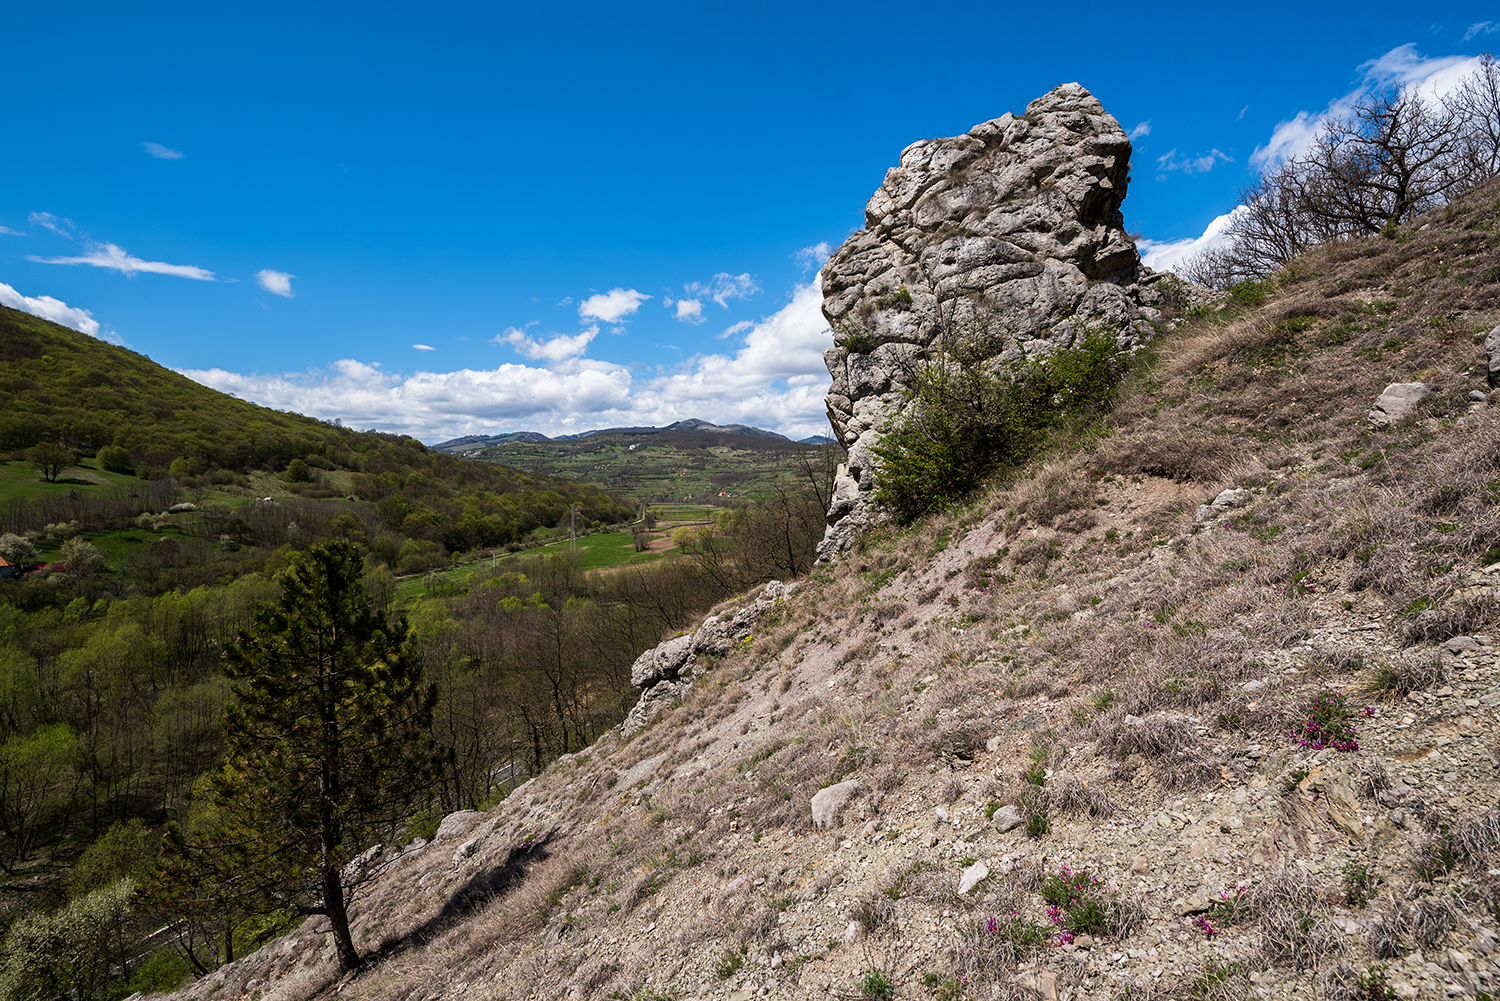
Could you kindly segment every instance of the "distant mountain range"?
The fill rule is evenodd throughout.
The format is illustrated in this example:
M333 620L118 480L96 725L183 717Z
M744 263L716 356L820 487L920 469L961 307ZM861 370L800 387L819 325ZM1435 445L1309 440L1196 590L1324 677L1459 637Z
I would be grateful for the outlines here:
M718 425L699 419L693 418L675 422L665 427L639 426L596 429L552 438L535 431L519 431L489 436L470 435L457 438L430 446L433 450L462 455L504 444L576 441L606 435L633 435L646 436L677 432L703 432L722 435L727 434L790 441L787 437L775 432L742 424ZM822 445L834 443L830 436L816 435L800 440L800 444Z

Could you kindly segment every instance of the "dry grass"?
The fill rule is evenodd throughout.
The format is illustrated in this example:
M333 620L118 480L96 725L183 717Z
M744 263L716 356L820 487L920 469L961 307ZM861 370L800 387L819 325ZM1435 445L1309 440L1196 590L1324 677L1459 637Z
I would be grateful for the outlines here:
M1320 906L1320 894L1315 880L1308 874L1294 867L1285 867L1271 872L1251 893L1250 906L1256 920L1261 955L1271 964L1291 967L1299 971L1321 967L1345 949L1344 934L1329 919Z

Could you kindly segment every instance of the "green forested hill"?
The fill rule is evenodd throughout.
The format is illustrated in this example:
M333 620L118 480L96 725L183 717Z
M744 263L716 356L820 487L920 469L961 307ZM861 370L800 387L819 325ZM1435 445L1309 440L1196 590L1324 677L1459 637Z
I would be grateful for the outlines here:
M191 381L138 354L29 315L0 306L0 455L18 463L26 449L41 442L58 443L83 458L99 455L102 467L148 480L224 489L249 488L253 472L279 474L297 494L311 498L353 495L367 509L360 538L386 563L432 558L437 547L450 552L515 542L534 528L556 525L576 503L582 524L628 519L632 506L596 488L498 466L469 463L430 450L410 437L360 431L251 404ZM61 516L44 498L10 502L0 514L0 531L31 531Z

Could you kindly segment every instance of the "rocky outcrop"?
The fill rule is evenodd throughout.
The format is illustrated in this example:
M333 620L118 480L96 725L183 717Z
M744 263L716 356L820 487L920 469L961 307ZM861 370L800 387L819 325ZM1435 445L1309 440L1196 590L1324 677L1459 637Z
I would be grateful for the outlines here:
M1129 349L1150 336L1161 319L1159 277L1143 267L1120 215L1130 168L1131 143L1118 123L1083 86L1069 82L1031 103L1022 117L1009 114L976 126L963 136L917 142L906 148L866 207L866 227L848 239L822 271L823 309L836 341L824 356L833 380L825 401L832 426L849 453L836 484L822 556L844 548L855 530L874 518L870 505L880 430L901 408L907 373L945 338L985 335L1001 360L1023 359L1066 348L1088 332L1105 333Z
M641 690L641 696L620 727L621 735L628 738L640 730L652 718L673 702L682 699L691 691L695 674L700 672L703 664L702 658L726 655L751 636L751 628L760 615L782 603L794 588L779 581L770 581L752 604L733 611L707 617L694 632L670 639L642 653L632 665L631 684Z

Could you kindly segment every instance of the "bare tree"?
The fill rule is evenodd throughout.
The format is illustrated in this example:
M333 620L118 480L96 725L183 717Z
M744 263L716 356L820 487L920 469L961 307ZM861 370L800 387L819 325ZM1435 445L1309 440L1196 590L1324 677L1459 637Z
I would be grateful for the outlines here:
M1224 242L1183 265L1183 274L1192 280L1219 287L1271 275L1304 251L1330 240L1392 232L1395 227L1439 205L1500 168L1500 72L1489 57L1448 101L1430 102L1411 89L1395 88L1366 96L1346 116L1325 120L1306 152L1267 171L1242 194Z
M1341 236L1373 234L1400 224L1444 202L1458 180L1452 168L1460 147L1459 119L1449 107L1425 100L1412 90L1392 89L1358 102L1348 117L1326 121L1307 153L1297 161L1293 172L1302 209L1324 232Z
M1294 257L1329 237L1330 233L1306 212L1301 199L1302 186L1294 163L1283 163L1241 192L1238 205L1226 231L1224 243L1197 256L1182 267L1183 276L1194 282L1225 289L1240 281L1253 280L1278 270Z
M1462 186L1468 187L1500 172L1500 66L1489 52L1480 57L1480 68L1464 80L1449 96L1446 102L1458 120L1461 138L1459 161L1463 173Z

